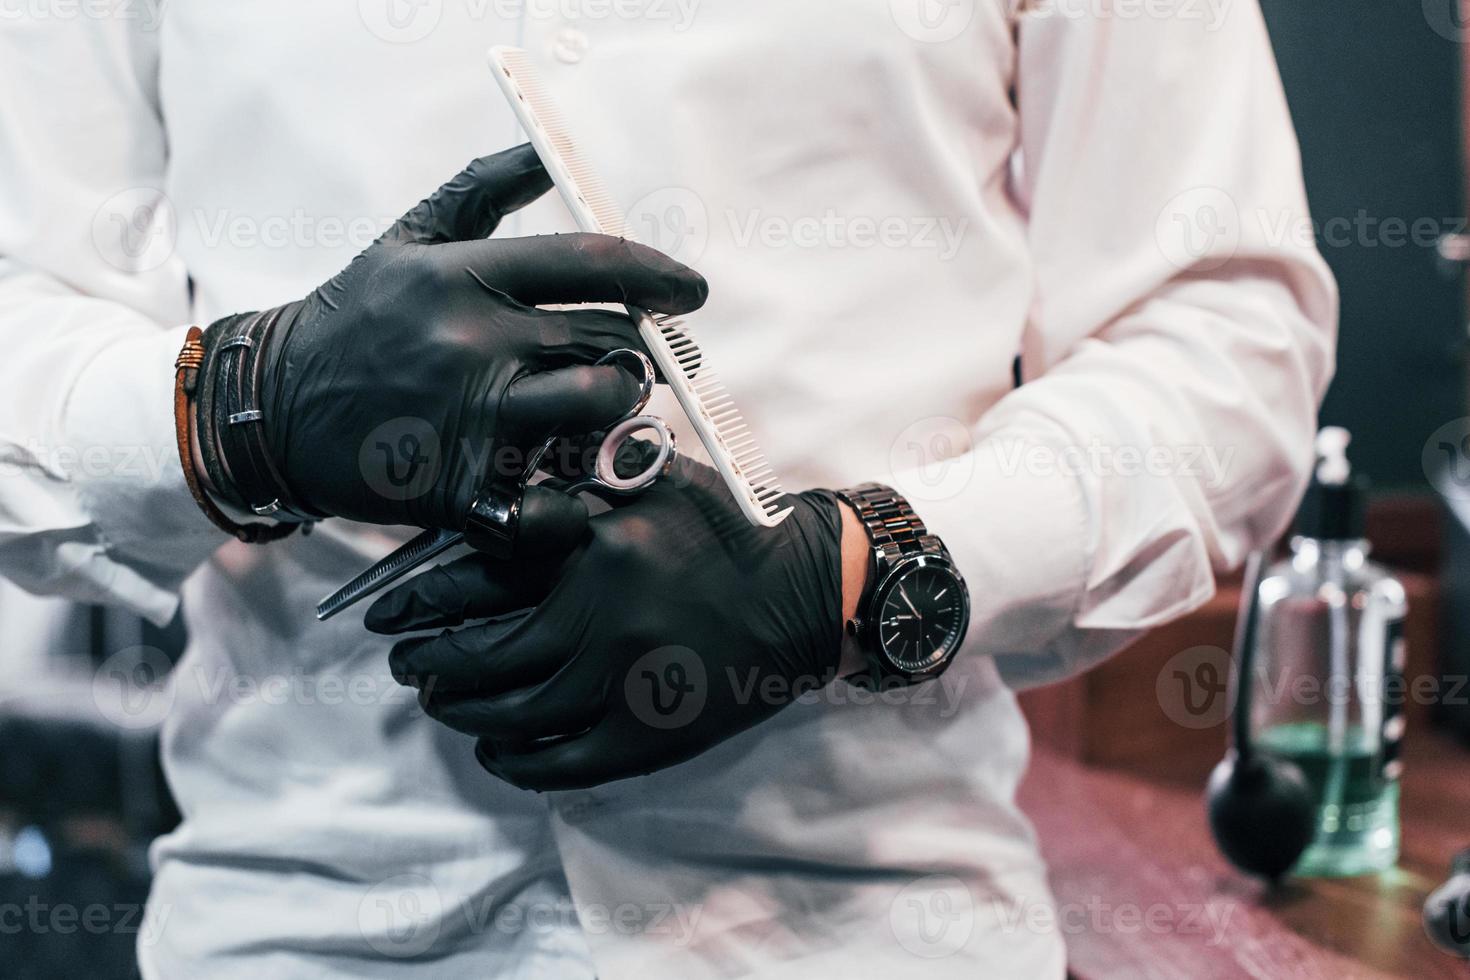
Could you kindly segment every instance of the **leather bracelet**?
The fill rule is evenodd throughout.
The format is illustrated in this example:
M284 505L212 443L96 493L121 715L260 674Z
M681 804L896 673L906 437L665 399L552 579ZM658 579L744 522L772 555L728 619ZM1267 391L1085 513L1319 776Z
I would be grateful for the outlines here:
M261 465L281 512L308 524L329 516L301 504L285 477L276 464L267 435L267 430L263 419L259 425L250 426L252 448L260 458ZM283 311L279 310L268 317L259 339L249 389L250 403L261 409L264 389L263 384L266 362L265 352L272 334L278 327ZM309 526L303 533L309 533Z
M234 465L235 489L257 515L295 523L308 523L326 516L308 511L296 502L274 461L265 434L265 419L260 399L266 345L282 313L277 310L249 319L239 336L231 341L224 367L226 381L222 420L217 420L222 456Z
M241 358L237 353L251 343L248 334L251 324L260 314L251 314L231 322L224 332L213 339L214 346L206 365L209 372L205 383L213 383L212 396L207 404L209 420L209 433L220 472L218 476L211 474L216 486L231 503L242 509L249 509L249 501L239 475L234 472L235 461L239 460L239 449L234 446L228 421Z
M214 422L218 371L216 369L220 345L237 331L247 316L238 316L218 321L202 334L207 342L199 375L199 384L194 411L198 437L197 443L204 470L213 485L214 492L234 506L244 508L244 503L235 496L232 482L227 477L220 453Z
M240 524L233 521L211 500L200 485L195 468L190 436L191 402L197 387L200 370L205 360L202 332L197 326L189 327L185 342L175 362L174 420L180 460L186 483L195 501L211 522L221 530L248 544L265 543L283 538L295 530L297 525Z
M247 458L239 432L231 425L231 419L241 403L241 380L253 343L251 331L261 314L252 314L235 324L227 334L217 340L217 354L212 366L216 382L215 399L211 406L213 433L221 465L225 472L232 500L245 509L253 511L250 474L252 461Z

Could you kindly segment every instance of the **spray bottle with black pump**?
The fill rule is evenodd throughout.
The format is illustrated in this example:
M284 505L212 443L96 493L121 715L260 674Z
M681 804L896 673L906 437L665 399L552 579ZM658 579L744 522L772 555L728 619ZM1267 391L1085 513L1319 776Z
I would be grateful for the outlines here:
M1235 747L1210 780L1211 823L1226 855L1246 870L1275 878L1288 871L1305 876L1355 875L1384 869L1396 863L1399 845L1398 784L1405 690L1403 623L1407 609L1403 585L1369 558L1364 531L1365 481L1353 473L1345 452L1351 437L1344 429L1328 427L1319 432L1313 478L1298 515L1290 556L1261 575L1247 574L1246 609L1238 639Z

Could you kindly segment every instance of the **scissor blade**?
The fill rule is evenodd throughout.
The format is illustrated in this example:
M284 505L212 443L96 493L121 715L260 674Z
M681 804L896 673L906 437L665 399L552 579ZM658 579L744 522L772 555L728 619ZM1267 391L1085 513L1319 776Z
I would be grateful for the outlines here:
M324 621L390 584L447 550L461 543L465 539L462 532L429 529L423 532L375 564L319 603L316 609L318 621Z

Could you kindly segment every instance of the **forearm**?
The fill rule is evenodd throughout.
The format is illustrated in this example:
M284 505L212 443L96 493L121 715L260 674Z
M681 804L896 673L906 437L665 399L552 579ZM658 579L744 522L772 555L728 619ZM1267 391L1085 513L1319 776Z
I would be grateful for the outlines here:
M174 250L169 202L161 192L169 152L156 87L158 32L142 30L134 18L82 18L64 30L0 30L0 155L6 175L0 182L0 328L0 449L0 573L29 591L121 605L161 622L173 615L179 581L223 540L191 506L175 445L170 398L172 367L189 313L188 271ZM31 96L42 68L55 76L43 100ZM98 120L96 125L68 124L75 119Z
M1184 18L1151 18L1121 26L1104 18L1019 18L1016 105L1022 134L1015 193L1025 217L1035 296L1021 352L1026 381L974 421L971 446L948 464L969 468L962 490L935 497L919 472L894 475L894 485L950 549L974 597L968 653L992 656L1013 685L1050 682L1095 664L1139 632L1183 614L1213 594L1214 574L1284 527L1306 479L1318 401L1332 371L1337 296L1329 271L1311 246L1271 231L1308 220L1295 141L1259 9L1248 2L1213 30ZM1096 135L1143 130L1171 134L1142 151Z
M1214 594L1214 575L1281 531L1291 515L1309 469L1317 398L1331 371L1330 281L1317 279L1318 291L1295 295L1285 286L1287 263L1279 280L1230 278L1172 288L1104 329L1049 371L1002 399L979 421L971 450L949 463L971 471L962 492L941 497L927 492L922 469L894 475L894 485L951 551L974 599L970 635L964 654L992 656L1013 686L1051 682L1094 665L1142 631L1181 616Z
M157 621L167 621L176 606L178 583L223 541L192 507L174 442L170 397L171 364L184 331L161 329L149 319L121 305L78 295L41 275L0 276L0 339L10 354L0 362L0 385L15 395L0 406L0 455L8 464L0 488L0 511L7 527L0 539L0 572L31 592L123 606Z

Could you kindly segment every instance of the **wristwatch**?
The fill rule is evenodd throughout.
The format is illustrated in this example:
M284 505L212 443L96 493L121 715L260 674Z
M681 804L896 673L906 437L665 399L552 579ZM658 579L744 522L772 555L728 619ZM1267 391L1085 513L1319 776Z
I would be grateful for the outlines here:
M970 602L967 588L942 541L930 533L905 499L888 486L869 483L837 492L837 496L851 506L863 524L872 546L872 563L856 617L845 626L868 657L875 679L912 684L938 676L947 668L961 646L969 624Z

